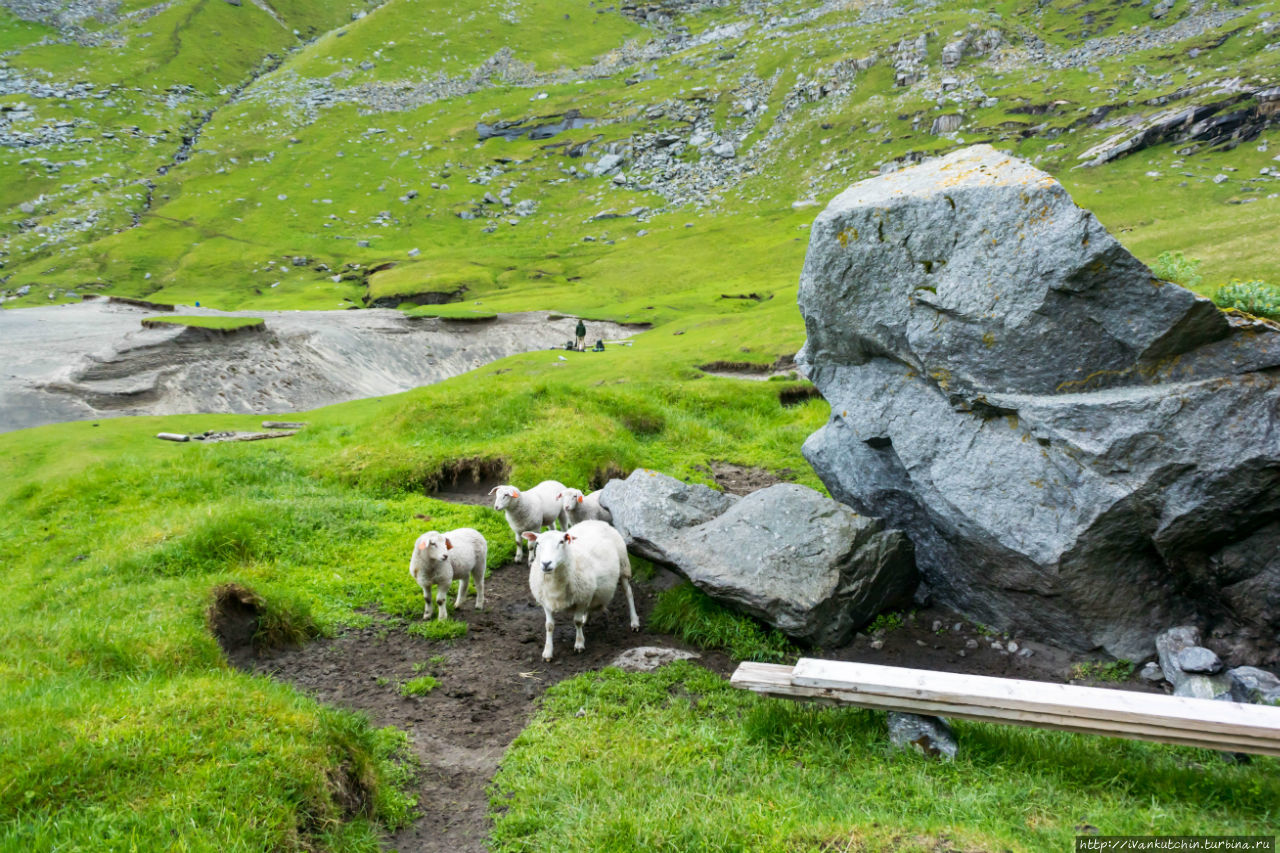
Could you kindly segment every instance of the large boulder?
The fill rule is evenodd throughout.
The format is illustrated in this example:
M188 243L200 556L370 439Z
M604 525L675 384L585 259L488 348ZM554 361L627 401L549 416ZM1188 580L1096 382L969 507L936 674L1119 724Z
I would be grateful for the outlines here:
M624 480L612 480L602 492L601 503L611 511L614 525L635 552L675 567L703 591L803 641L823 645L840 644L883 609L907 605L917 584L912 545L901 531L885 530L878 520L864 517L802 485L778 484L739 498L727 497L704 486L688 484L643 468Z
M803 450L834 497L907 532L916 544L918 564L936 599L992 626L1139 659L1152 653L1153 637L1164 625L1203 621L1220 637L1249 642L1272 654L1280 625L1275 554L1280 543L1280 398L1276 386L1280 336L1272 326L1225 315L1203 298L1153 276L1050 176L987 146L976 147L856 185L837 197L814 222L798 295L809 338L797 360L833 408L830 422L807 441Z

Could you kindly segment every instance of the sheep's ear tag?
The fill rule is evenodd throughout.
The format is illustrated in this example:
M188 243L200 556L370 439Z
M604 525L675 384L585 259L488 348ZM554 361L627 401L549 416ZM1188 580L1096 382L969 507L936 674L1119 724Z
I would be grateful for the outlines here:
M520 494L517 490L513 489L512 492L512 497L515 498L519 498Z
M447 550L451 550L453 546L452 546L451 542L447 537L445 540L445 545Z
M417 545L418 550L425 550L426 546L426 542L419 542Z
M568 543L575 541L575 537L567 533L565 535L565 542Z
M584 502L584 497L582 496L578 496L577 498L577 502L581 504L582 503Z

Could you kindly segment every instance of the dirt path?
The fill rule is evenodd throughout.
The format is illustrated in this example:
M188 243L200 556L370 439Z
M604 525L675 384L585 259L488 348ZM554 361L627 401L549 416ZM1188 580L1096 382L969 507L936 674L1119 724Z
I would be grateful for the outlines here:
M574 655L572 620L557 623L554 661L542 662L543 616L529 594L526 568L510 564L492 571L486 583L486 610L477 612L470 597L456 616L469 624L467 635L455 641L429 641L382 623L338 637L244 662L250 670L288 681L326 703L367 712L377 725L394 725L407 731L423 767L417 792L422 818L385 841L386 848L408 853L485 851L489 831L487 787L507 746L527 724L539 696L550 685L583 672L604 668L624 650L639 646L688 647L668 635L629 631L625 600L620 591L603 619L595 616L586 624L586 652ZM637 608L643 625L657 593L680 579L661 571L651 582L635 585ZM441 683L427 696L403 698L397 686L423 674L433 674ZM699 663L727 675L731 662L723 655L703 652Z

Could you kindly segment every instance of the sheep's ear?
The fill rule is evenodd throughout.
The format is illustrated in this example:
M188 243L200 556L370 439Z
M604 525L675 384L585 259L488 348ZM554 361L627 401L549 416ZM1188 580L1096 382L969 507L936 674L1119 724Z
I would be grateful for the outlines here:
M556 500L558 501L563 499L563 493L558 493L555 499Z
M491 491L487 494L491 496L493 495L497 492L499 488L502 488L499 486L492 488Z
M449 538L446 537L444 541L445 541L445 545L447 550L451 550L453 547Z
M521 535L525 540L532 542L537 540L537 534L531 531L524 531Z
M420 550L425 550L426 546L426 543L420 540L417 544L417 549Z

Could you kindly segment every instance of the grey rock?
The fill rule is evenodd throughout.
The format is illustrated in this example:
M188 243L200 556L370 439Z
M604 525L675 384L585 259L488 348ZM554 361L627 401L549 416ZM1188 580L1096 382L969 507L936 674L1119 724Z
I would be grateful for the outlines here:
M1232 611L1230 604L1251 593L1256 603L1215 625L1215 632L1264 640L1280 634L1279 573L1280 524L1267 524L1280 513L1280 405L1275 368L1280 365L1280 334L1263 325L1229 320L1206 299L1155 278L1050 176L986 145L857 184L836 198L813 224L798 297L809 337L797 361L832 407L831 420L805 443L804 453L835 498L912 536L921 570L937 602L1004 631L1049 638L1083 651L1100 645L1116 657L1145 658L1160 628Z
M1155 644L1161 668L1165 677L1174 687L1174 695L1210 699L1230 699L1232 683L1226 675L1208 675L1189 673L1183 670L1178 662L1179 653L1187 649L1198 647L1200 642L1200 631L1193 626L1178 626L1156 636Z
M712 154L724 159L731 159L737 156L736 146L730 141L725 140L714 145L709 149Z
M911 544L900 531L885 531L877 520L864 517L806 487L780 483L731 502L706 487L690 486L655 472L638 471L625 481L612 480L602 493L601 504L613 513L614 525L637 553L674 566L704 592L801 640L823 645L841 644L883 609L907 605L917 581Z
M416 257L420 254L420 250L417 248L412 248L407 251L407 257Z
M1230 178L1226 175L1221 173L1215 175L1212 180L1214 184L1221 184L1226 182Z
M1160 666L1155 661L1150 661L1144 665L1138 674L1140 679L1148 682L1157 683L1165 680L1164 672Z
M1166 16L1175 4L1176 0L1159 0L1151 10L1150 15L1153 19L1160 19Z
M623 535L629 548L647 559L670 563L664 546L675 532L707 522L726 511L739 499L735 496L721 493L702 485L684 483L672 477L650 469L637 469L625 480L610 480L601 492L601 504L612 513L614 527Z
M939 135L953 132L959 129L963 121L963 116L956 114L947 114L936 117L932 124L930 132L934 135Z
M958 748L953 732L944 718L889 711L887 715L889 737L892 744L901 749L914 749L922 754L932 757L940 757L947 760L954 759Z
M1280 678L1268 671L1249 666L1232 668L1226 674L1231 681L1231 695L1234 701L1270 704L1275 698L1280 697Z
M1180 650L1177 654L1176 658L1178 666L1185 673L1212 675L1221 671L1222 663L1217 654L1211 650L1201 646L1192 646Z
M609 665L630 672L649 672L677 660L697 659L701 656L694 652L666 647L645 646L627 649L611 661Z

